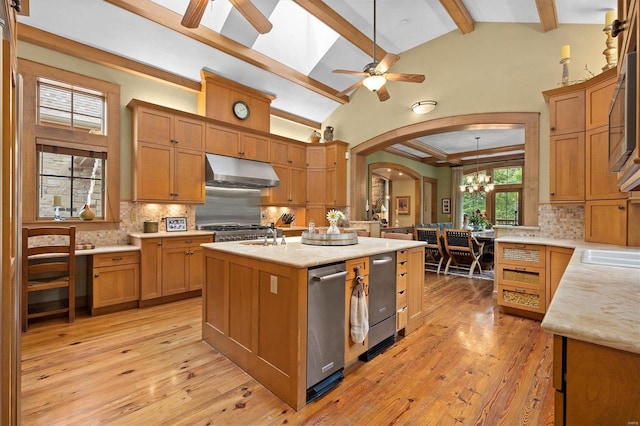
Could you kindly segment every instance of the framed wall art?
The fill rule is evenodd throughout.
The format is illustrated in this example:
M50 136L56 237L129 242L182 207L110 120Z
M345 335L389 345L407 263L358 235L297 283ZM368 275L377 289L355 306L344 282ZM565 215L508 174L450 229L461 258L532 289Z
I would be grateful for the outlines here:
M168 232L187 231L187 217L165 217L166 227L166 231Z
M442 200L442 204L441 211L442 209L442 214L450 214L451 212L451 199L449 198L443 198Z
M396 210L397 214L402 215L406 215L410 214L410 196L398 196L400 197L396 197Z

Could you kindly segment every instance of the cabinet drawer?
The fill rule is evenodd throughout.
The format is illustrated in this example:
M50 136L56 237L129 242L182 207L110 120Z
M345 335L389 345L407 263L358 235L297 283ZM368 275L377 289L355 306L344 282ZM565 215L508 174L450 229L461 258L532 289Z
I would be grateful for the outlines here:
M533 267L507 265L499 264L496 270L496 277L499 285L506 285L534 289L545 290L545 269Z
M408 275L406 271L404 273L398 274L396 284L396 290L399 292L407 289L407 279Z
M506 243L498 243L498 263L502 263L514 265L520 265L530 267L536 267L545 268L545 257L546 247L539 245Z
M405 307L398 310L397 311L396 317L397 325L397 330L400 330L406 327L407 323L408 315L408 311L406 307Z
M184 236L182 237L166 237L162 239L163 248L167 248L188 247L205 243L209 243L213 241L213 236Z
M349 280L355 278L356 274L355 273L355 267L360 267L360 275L368 275L369 271L369 259L370 258L366 257L359 258L353 259L346 261L345 268L346 266L347 274L346 279Z
M139 257L140 255L138 251L128 251L126 252L120 252L106 253L93 255L93 267L99 267L120 265L131 264L135 264L139 263Z
M498 286L498 304L502 306L510 307L538 313L545 313L545 294L544 289L540 290L526 288L513 286Z
M408 250L404 249L406 250L399 250L398 249L396 258L398 263L402 262L406 262L408 259Z
M397 261L396 271L398 275L405 274L406 274L407 270L408 260L403 260L405 261Z
M396 298L396 306L397 310L401 309L407 306L407 297L406 290L402 290L397 293Z

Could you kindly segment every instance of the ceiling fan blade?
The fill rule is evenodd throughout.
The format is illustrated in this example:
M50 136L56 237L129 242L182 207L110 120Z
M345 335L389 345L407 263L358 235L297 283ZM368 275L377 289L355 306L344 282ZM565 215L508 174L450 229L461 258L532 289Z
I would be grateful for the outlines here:
M344 70L340 69L337 69L332 71L332 72L337 73L347 74L363 76L368 76L371 74L364 72L358 71Z
M395 73L388 73L384 76L390 81L396 81L407 82L420 83L425 80L425 76L421 74L417 74Z
M384 73L394 64L400 59L400 56L391 53L387 53L380 63L376 66L376 71L380 73Z
M386 88L386 85L381 86L376 92L377 96L378 96L379 100L383 102L389 99L390 99L390 95Z
M344 96L357 88L362 85L362 80L360 80L341 92L336 95L339 97Z
M205 11L206 7L210 0L190 0L181 22L184 27L191 28L197 28L199 25Z
M272 29L272 25L270 22L250 0L230 0L230 2L245 18L259 33L264 34L268 33Z

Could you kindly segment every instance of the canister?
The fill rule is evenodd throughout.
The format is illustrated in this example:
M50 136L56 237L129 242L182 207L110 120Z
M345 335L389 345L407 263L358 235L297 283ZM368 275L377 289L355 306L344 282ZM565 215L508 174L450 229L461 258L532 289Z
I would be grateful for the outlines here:
M144 232L145 233L154 233L158 232L158 222L156 221L145 221L143 226Z

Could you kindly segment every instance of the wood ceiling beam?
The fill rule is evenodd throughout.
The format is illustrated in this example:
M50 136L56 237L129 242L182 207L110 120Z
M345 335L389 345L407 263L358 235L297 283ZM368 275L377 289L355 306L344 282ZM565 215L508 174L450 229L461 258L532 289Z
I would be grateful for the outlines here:
M492 155L520 150L524 151L525 147L524 144L517 144L519 145L514 145L492 148L462 152L450 154L446 157L449 159L457 159L467 157L475 157L479 155ZM485 159L480 159L481 162Z
M412 139L401 143L401 144L410 148L424 153L439 160L443 160L447 159L447 154L444 152L435 148L415 140L416 139Z
M195 92L200 92L201 88L200 82L196 81L153 67L68 39L18 22L18 40L84 60L131 74L145 77L182 87Z
M316 129L321 129L321 123L311 120L305 118L282 110L271 107L270 110L270 114L277 117L284 119Z
M294 2L331 28L354 45L370 56L372 55L373 45L373 41L332 9L321 0L294 0ZM388 52L376 45L376 60L380 62Z
M348 96L336 96L336 90L287 66L203 26L193 29L186 28L181 25L182 16L149 0L104 0L109 3L184 35L215 49L241 60L258 68L274 74L339 103L344 104L349 101Z
M473 19L467 9L462 0L440 0L440 2L462 33L465 34L472 32L474 29L474 23Z
M536 0L536 5L543 30L545 32L559 28L558 27L558 20L555 0Z
M421 162L423 159L417 156L404 152L392 147L387 147L382 150L386 152L402 157L410 159L416 161Z
M524 153L517 154L498 156L489 158L485 158L480 160L479 165L480 169L482 169L484 165L496 163L509 162L516 160L524 160ZM457 165L468 166L473 166L474 168L477 163L475 159L471 160L466 160L462 161Z

